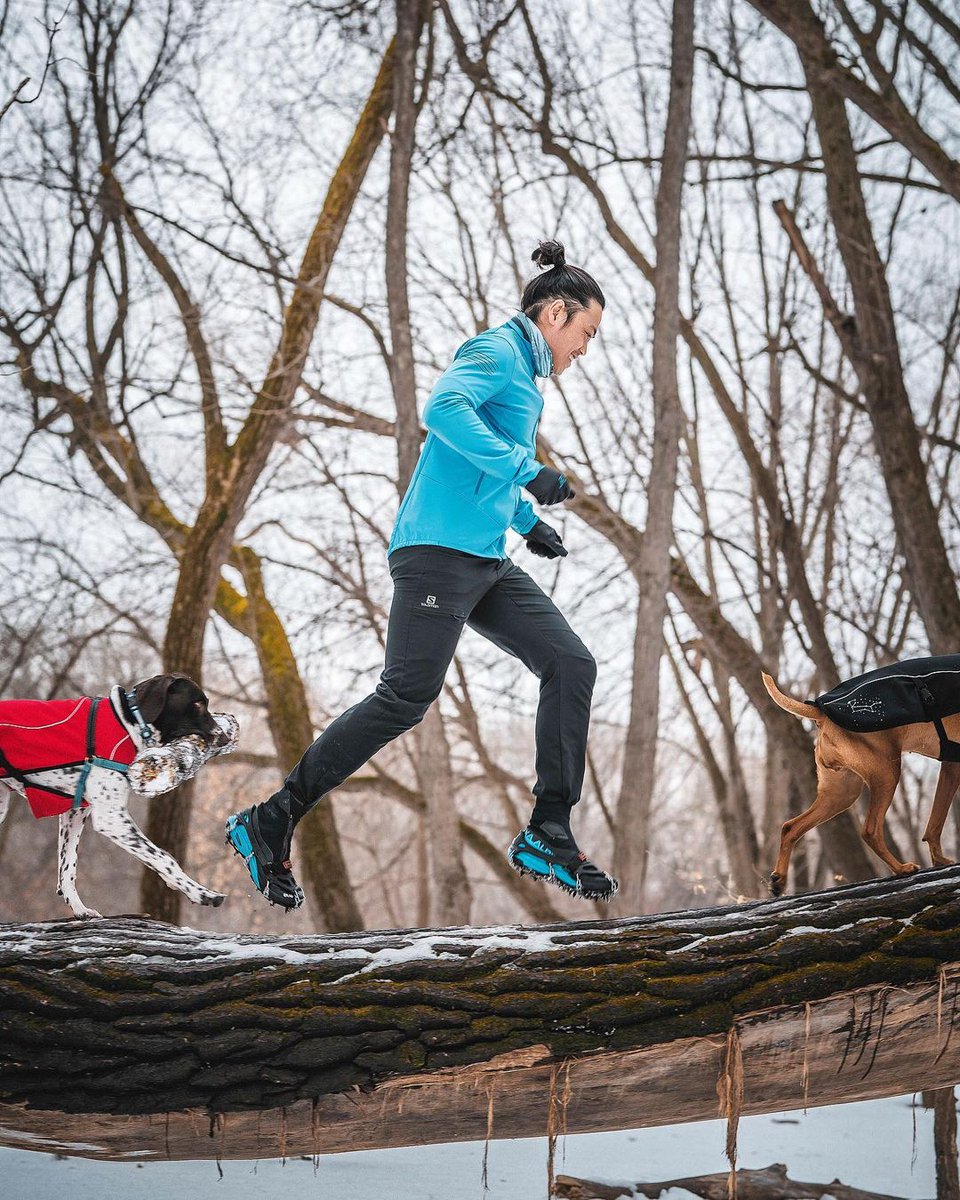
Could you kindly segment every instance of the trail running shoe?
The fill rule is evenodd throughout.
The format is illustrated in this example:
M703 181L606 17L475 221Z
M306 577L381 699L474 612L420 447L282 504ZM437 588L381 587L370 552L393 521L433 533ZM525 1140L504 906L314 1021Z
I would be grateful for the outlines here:
M618 890L618 881L590 862L561 824L547 820L541 825L529 825L515 837L508 851L508 862L522 875L531 875L545 882L549 882L570 894L584 899L610 901Z
M255 887L271 902L288 910L298 908L303 904L304 896L292 873L290 859L276 859L274 853L260 833L255 808L251 807L227 818L225 840L244 860Z

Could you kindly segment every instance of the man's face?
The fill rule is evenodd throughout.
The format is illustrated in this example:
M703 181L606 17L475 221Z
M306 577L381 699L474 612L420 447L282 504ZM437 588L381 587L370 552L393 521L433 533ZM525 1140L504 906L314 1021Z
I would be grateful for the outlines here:
M553 354L554 374L560 375L573 360L585 354L590 341L597 333L604 311L597 301L591 300L586 309L576 311L564 325L567 314L563 299L553 299L541 310L537 323Z

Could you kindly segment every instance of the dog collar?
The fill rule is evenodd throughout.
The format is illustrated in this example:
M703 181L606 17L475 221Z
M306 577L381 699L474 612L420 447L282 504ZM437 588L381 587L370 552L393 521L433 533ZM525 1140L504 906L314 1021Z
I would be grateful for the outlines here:
M142 715L136 701L136 689L123 693L126 702L132 716L137 725L139 734L147 746L153 746L155 739L154 730L147 724Z

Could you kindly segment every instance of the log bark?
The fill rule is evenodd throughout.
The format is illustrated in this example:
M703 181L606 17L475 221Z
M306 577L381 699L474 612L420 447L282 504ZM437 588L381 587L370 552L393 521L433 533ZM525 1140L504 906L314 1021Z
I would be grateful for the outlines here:
M563 1175L557 1176L554 1195L562 1200L614 1200L644 1197L655 1200L671 1189L683 1189L705 1200L729 1200L729 1173L725 1173L647 1183L639 1182L632 1185L614 1185ZM789 1179L785 1164L774 1164L760 1170L739 1170L736 1174L736 1200L820 1200L827 1197L837 1200L898 1200L898 1198L845 1185L836 1180L826 1183L811 1183Z
M109 1154L136 1137L181 1157L279 1153L277 1138L322 1151L485 1137L541 1136L548 1129L571 1132L705 1119L718 1116L717 1085L734 1040L742 1066L742 1103L728 1117L952 1086L960 1077L960 867L942 871L716 910L536 927L459 928L273 938L208 934L136 920L0 926L0 1126L35 1130L34 1111L70 1114L49 1123L68 1139L83 1128ZM224 1114L230 1145L202 1147L203 1114ZM143 1117L110 1123L107 1115Z

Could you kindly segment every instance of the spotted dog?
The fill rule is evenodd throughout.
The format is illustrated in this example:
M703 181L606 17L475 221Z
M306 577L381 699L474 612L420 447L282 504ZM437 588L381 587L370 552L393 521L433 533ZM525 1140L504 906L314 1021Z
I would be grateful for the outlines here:
M149 840L129 816L126 769L141 750L197 733L210 745L217 745L225 734L209 712L207 698L201 688L184 674L163 674L144 680L129 691L118 685L105 697L47 701L29 700L0 701L0 783L0 824L6 815L11 788L26 798L36 818L59 815L58 892L79 918L100 917L99 913L83 905L75 888L79 840L87 817L91 815L94 829L148 866L193 902L218 907L226 897L207 889L186 875L174 858Z

